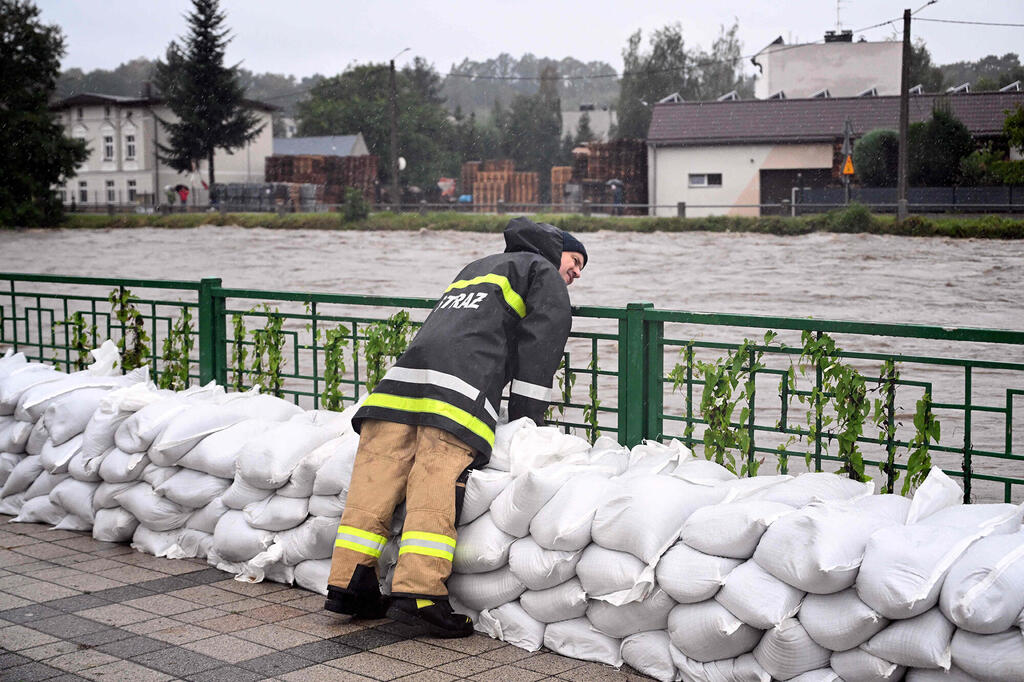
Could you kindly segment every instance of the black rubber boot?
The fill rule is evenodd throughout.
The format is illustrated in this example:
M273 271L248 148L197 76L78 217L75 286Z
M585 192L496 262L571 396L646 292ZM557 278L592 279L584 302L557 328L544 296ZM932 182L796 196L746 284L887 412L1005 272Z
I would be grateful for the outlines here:
M355 619L377 619L385 617L391 600L381 594L378 582L373 570L359 565L354 572L348 588L340 588L328 584L328 593L324 608L330 611L351 616Z
M447 599L421 599L397 597L392 600L391 605L386 614L389 618L406 624L423 627L425 634L440 638L461 638L473 635L473 624L470 618L464 615L455 613Z

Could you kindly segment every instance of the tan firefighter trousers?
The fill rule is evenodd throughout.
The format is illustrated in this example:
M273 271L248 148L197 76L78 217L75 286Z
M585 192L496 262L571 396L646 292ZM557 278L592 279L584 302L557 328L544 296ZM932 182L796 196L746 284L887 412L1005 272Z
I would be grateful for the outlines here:
M379 420L364 420L349 490L333 553L329 585L348 590L355 570L361 565L375 571L381 551L388 539L394 508L405 498L406 514L392 587L392 595L411 597L447 597L446 582L451 572L456 540L456 482L473 461L475 452L460 440L443 430L428 426L414 426Z

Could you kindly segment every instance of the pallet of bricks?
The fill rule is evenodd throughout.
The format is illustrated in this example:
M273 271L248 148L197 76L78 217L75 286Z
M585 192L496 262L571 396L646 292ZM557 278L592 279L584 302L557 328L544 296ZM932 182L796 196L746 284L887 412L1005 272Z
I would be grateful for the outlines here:
M375 155L349 156L290 155L267 157L265 175L266 182L280 182L323 185L323 201L328 204L343 204L346 188L353 187L360 190L366 200L372 202L374 198L378 161Z
M573 171L572 166L554 166L551 170L551 205L559 206L564 203L564 188L567 183L571 182Z
M473 195L476 180L478 175L482 168L482 161L470 161L463 163L461 173L461 183L459 187L459 193L464 194Z
M474 212L497 212L499 202L503 204L509 202L509 191L510 181L514 173L514 161L507 160L487 160L483 162L480 170L477 174L473 187L473 196Z
M646 204L648 196L646 147L643 140L617 140L609 143L590 143L588 147L590 152L586 159L585 179L592 181L600 181L605 184L608 180L617 179L624 183L624 204ZM602 192L602 197L587 197L596 203L612 203L613 197L611 190L607 189ZM626 214L646 214L646 209L627 209Z
M508 203L513 206L513 210L527 210L536 207L539 197L539 177L537 172L512 172L509 180Z

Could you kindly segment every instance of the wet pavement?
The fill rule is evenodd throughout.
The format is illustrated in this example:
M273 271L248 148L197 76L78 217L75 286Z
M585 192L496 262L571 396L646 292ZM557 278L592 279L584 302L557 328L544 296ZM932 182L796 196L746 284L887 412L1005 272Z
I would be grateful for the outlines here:
M321 595L271 582L245 584L199 560L157 558L133 550L127 545L98 542L86 533L50 529L45 525L7 523L11 517L0 515L0 680L120 680L142 682L177 679L224 682L272 679L306 682L356 680L485 680L502 681L567 680L580 682L649 679L630 671L564 657L544 650L532 653L478 634L463 640L446 640L418 637L412 628L386 620L355 622L323 612Z

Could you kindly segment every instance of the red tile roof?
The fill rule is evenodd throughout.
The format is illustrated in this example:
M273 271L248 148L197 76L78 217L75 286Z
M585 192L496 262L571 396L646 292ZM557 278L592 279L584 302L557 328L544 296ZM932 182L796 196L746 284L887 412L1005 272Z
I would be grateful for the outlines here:
M716 102L655 104L647 139L648 143L684 146L776 142L829 142L842 138L845 118L850 117L856 136L877 128L899 129L899 96L763 100L739 100ZM1001 135L1006 111L1024 103L1024 92L987 92L955 95L914 95L910 97L910 123L929 119L936 99L948 102L951 111L977 137Z

